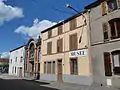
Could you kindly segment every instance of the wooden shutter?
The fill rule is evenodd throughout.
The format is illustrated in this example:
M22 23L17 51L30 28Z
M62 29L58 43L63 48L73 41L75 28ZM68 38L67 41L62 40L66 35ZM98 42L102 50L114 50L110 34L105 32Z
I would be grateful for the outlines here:
M76 19L74 19L70 21L70 30L74 30L77 26Z
M49 30L48 33L48 37L49 39L52 35L52 30Z
M103 15L107 14L106 7L106 3L107 5L106 1L105 1L101 3L102 12L102 16Z
M104 54L104 64L105 72L105 76L112 76L111 63L110 57L110 53L106 52Z
M62 52L63 50L63 39L59 39L58 41L57 39L57 52Z
M108 36L108 24L107 23L103 23L102 28L103 26L103 31L104 41L107 41L109 39Z
M44 62L44 73L46 73L46 62Z
M58 35L62 34L63 30L63 29L62 25L58 27Z
M47 54L51 54L52 52L52 42L48 42L47 45Z
M70 35L70 39L69 42L70 40L69 44L70 50L76 50L77 48L77 34L72 34L74 35Z
M52 74L55 74L55 61L53 61L52 68Z

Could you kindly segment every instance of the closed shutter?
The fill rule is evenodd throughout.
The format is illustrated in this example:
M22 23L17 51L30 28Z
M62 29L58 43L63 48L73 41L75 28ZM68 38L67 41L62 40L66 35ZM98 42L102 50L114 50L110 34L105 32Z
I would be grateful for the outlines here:
M104 54L104 64L105 72L105 76L112 76L111 66L110 53L106 52Z
M74 19L70 21L70 30L74 30L77 26L76 19Z
M118 8L120 8L120 0L117 0Z
M48 37L49 39L52 35L52 31L50 29L48 32Z
M47 54L51 54L52 52L52 42L48 42L47 45Z
M69 44L70 50L76 50L77 48L77 34L74 34L70 36L70 39L69 42L70 40Z
M106 7L106 3L107 5L106 1L105 1L101 3L102 12L102 16L103 15L107 14Z
M63 40L61 39L60 38L57 42L57 52L62 52L63 50Z
M62 25L58 27L58 35L62 34L63 30L63 29Z
M108 24L107 23L103 23L102 28L103 26L103 31L104 41L107 41L109 37L108 36Z

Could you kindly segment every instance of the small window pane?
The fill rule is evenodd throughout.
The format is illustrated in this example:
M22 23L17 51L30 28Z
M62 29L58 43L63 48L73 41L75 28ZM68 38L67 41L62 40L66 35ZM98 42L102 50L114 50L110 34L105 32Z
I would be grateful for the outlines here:
M119 67L120 66L119 63L119 56L118 55L114 55L114 67Z

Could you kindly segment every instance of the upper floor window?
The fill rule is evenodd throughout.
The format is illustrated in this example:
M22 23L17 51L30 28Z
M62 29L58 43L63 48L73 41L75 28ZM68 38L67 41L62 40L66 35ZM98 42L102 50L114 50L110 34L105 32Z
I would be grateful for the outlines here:
M52 30L49 30L48 33L48 38L51 38L52 36Z
M21 55L20 62L24 61L23 60L23 57Z
M116 18L118 19L114 19L110 21L109 21L111 32L111 39L120 38L120 19Z
M120 19L118 18L114 19L113 19L108 22L110 23L103 23L102 28L103 26L103 31L104 41L106 41L110 39L113 39L120 38ZM109 29L110 27L110 31ZM109 26L109 27L108 28L108 26Z
M72 30L76 29L77 26L76 19L72 19L70 22L70 30Z
M57 39L57 51L58 53L63 51L63 39L59 39L58 41Z
M69 46L70 50L76 50L78 45L77 44L77 33L76 33L72 35L70 35L69 40Z
M63 32L63 26L62 25L58 27L58 35L62 34Z
M111 12L117 9L118 8L117 4L117 0L109 0L107 1L108 7L108 11Z
M111 12L119 8L117 7L120 7L120 0L105 0L107 1L103 1L101 4L102 10L102 15L104 15L108 13L106 12Z
M15 59L15 62L17 62L17 56Z
M47 54L51 54L52 52L52 42L48 42L47 45Z
M12 60L11 58L11 62L12 64Z

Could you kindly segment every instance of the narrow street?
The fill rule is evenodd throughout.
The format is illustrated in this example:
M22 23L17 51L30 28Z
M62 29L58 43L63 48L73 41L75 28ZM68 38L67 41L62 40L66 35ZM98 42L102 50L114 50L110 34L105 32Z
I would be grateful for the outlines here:
M58 89L54 89L41 86L41 85L46 84L48 83L39 83L41 82L38 83L33 81L21 80L6 80L0 79L0 90L56 90Z

